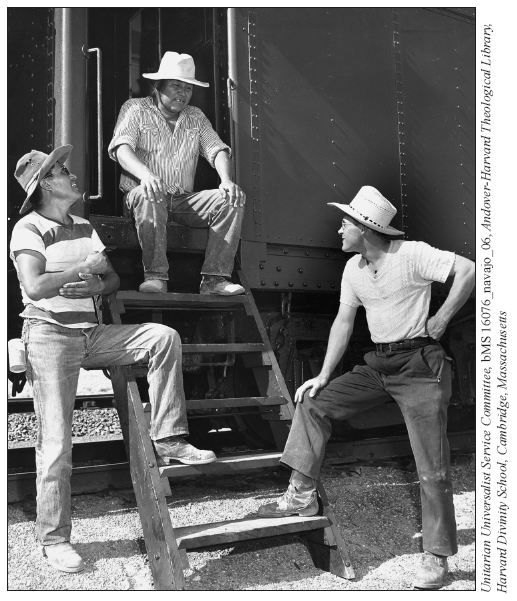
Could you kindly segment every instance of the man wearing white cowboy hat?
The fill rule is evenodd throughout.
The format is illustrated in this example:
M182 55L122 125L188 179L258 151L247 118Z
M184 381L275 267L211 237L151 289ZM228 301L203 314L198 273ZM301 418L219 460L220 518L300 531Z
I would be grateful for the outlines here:
M81 198L75 179L64 164L72 149L69 144L55 149L48 155L33 149L17 162L15 176L27 195L19 213L28 213L14 226L10 246L10 256L16 268L22 293L24 325L22 335L27 350L27 379L33 388L35 412L38 422L36 449L37 479L37 506L36 535L51 565L64 572L80 572L85 564L70 543L71 522L72 419L80 367L89 369L147 361L149 366L148 378L151 407L151 435L159 464L177 461L187 464L211 463L217 459L213 452L198 450L183 439L188 433L181 367L181 341L176 331L162 324L110 325L98 324L93 297L113 292L118 288L119 279L104 253L105 248L89 221L69 213L70 207Z
M139 289L143 292L167 292L168 273L166 222L172 220L188 227L209 228L208 241L202 270L201 294L236 295L244 292L242 286L229 282L239 239L244 211L245 193L231 180L230 148L219 137L202 111L189 105L194 86L206 87L210 84L196 80L194 62L191 56L174 52L165 52L157 73L144 73L143 77L155 81L151 95L145 98L130 99L122 106L108 151L111 158L118 161L123 169L119 188L125 192L126 203L133 213L141 247L144 272L144 280ZM193 192L194 178L200 153L215 168L221 180L219 189Z
M281 517L291 515L314 516L318 511L316 486L331 430L330 419L345 420L360 412L394 399L401 409L407 426L420 480L422 505L423 563L412 586L423 589L436 589L442 587L447 569L447 557L457 552L456 528L449 461L449 448L446 434L447 408L451 392L451 371L450 360L438 342L451 318L467 300L474 287L474 262L453 253L436 249L423 242L396 240L392 238L404 233L388 225L396 212L396 208L373 187L363 186L350 204L329 203L345 213L340 230L343 251L357 253L347 262L343 273L339 311L331 329L327 350L321 373L300 386L295 394L296 412L281 461L293 470L288 490L279 500L259 507L258 515L265 517ZM330 377L345 352L352 333L358 305L364 305L370 332L377 349L365 355L365 364L331 381ZM451 275L453 280L448 297L434 316L428 317L431 281L443 282Z

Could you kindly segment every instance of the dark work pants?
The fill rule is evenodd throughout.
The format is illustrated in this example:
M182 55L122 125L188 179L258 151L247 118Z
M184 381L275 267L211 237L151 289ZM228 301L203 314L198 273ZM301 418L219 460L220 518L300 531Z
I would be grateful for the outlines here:
M312 399L306 393L302 403L298 404L281 462L309 477L318 479L325 452L325 447L331 433L330 419L345 420L363 411L394 399L400 407L407 427L420 481L422 514L423 548L435 554L449 556L457 553L456 529L450 468L450 452L446 434L447 412L451 390L451 371L450 360L439 343L407 351L370 352L365 356L366 366L356 366L352 371L333 380Z

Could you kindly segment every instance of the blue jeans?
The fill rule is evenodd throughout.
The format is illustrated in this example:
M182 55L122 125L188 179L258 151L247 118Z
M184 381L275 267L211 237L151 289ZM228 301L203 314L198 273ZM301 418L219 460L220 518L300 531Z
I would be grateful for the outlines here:
M371 352L365 356L366 366L356 366L352 371L333 380L312 399L306 393L302 403L298 404L281 462L310 478L318 479L325 452L325 447L331 433L330 419L345 420L360 412L394 399L400 407L407 427L420 481L422 517L423 549L435 554L449 556L457 553L456 528L450 467L450 452L446 434L448 405L451 392L451 370L450 361L440 344L436 344L406 351Z
M35 411L38 422L36 449L37 485L37 508L36 531L39 542L46 545L69 541L71 532L71 495L70 480L72 469L72 419L80 368L98 368L113 365L128 365L140 361L149 361L148 377L151 408L151 438L154 440L174 435L188 435L188 430L183 386L181 341L176 331L160 324L124 325L103 325L82 329L71 329L37 319L25 319L23 335L27 350L27 378L33 389Z
M233 270L234 260L239 241L244 211L244 207L232 207L216 188L195 193L174 195L159 203L143 199L141 186L137 186L125 195L126 204L133 213L139 241L142 251L142 258L145 280L152 279L168 280L167 239L166 225L169 220L191 228L209 228L205 259L201 270L202 274L230 277Z

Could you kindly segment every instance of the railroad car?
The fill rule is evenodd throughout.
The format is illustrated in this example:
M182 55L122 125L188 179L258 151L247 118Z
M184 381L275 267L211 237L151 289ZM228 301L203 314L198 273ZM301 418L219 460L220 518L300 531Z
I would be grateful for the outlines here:
M131 218L126 214L119 185L120 167L106 154L119 110L128 98L148 95L147 82L140 74L155 71L165 50L192 54L196 63L196 78L211 83L208 89L195 89L191 103L204 111L221 137L232 147L236 181L248 195L238 263L247 278L291 395L302 381L319 373L331 325L338 308L341 273L348 257L340 251L339 215L327 202L348 202L363 184L375 185L399 209L394 226L403 229L406 236L474 259L475 173L475 9L456 8L8 8L8 237L25 196L13 176L17 159L32 148L48 151L66 142L75 145L70 165L85 196L72 212L88 217L99 231L125 290L135 290L142 279L141 256ZM449 419L452 430L472 427L475 401L474 302L471 298L449 326L442 342L453 360L453 391ZM171 228L169 247L171 269L169 291L196 292L206 231ZM187 398L220 393L231 387L239 397L254 393L242 363L207 368L197 364L195 356L184 365ZM207 411L190 417L194 435L225 426L241 433L250 446L268 446L274 443L268 423L256 415ZM334 437L360 438L404 432L403 420L396 403L391 403L335 426ZM183 314L167 317L186 342L225 333L227 325L223 314L190 324L181 332ZM8 338L21 335L21 301L14 266L8 261ZM338 369L345 370L359 362L371 343L364 314L360 312L350 347ZM217 187L217 173L200 159L194 189ZM447 285L433 285L432 311L436 310L447 294Z

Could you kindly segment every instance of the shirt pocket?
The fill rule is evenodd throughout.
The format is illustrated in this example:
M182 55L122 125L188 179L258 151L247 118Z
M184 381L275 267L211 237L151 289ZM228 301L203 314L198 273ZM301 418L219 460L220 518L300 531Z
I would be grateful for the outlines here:
M139 129L139 137L138 144L139 150L148 151L152 150L158 143L159 132L158 128L154 123L146 122L141 122Z
M186 127L185 132L186 137L190 140L199 140L200 133L199 128L187 128Z

